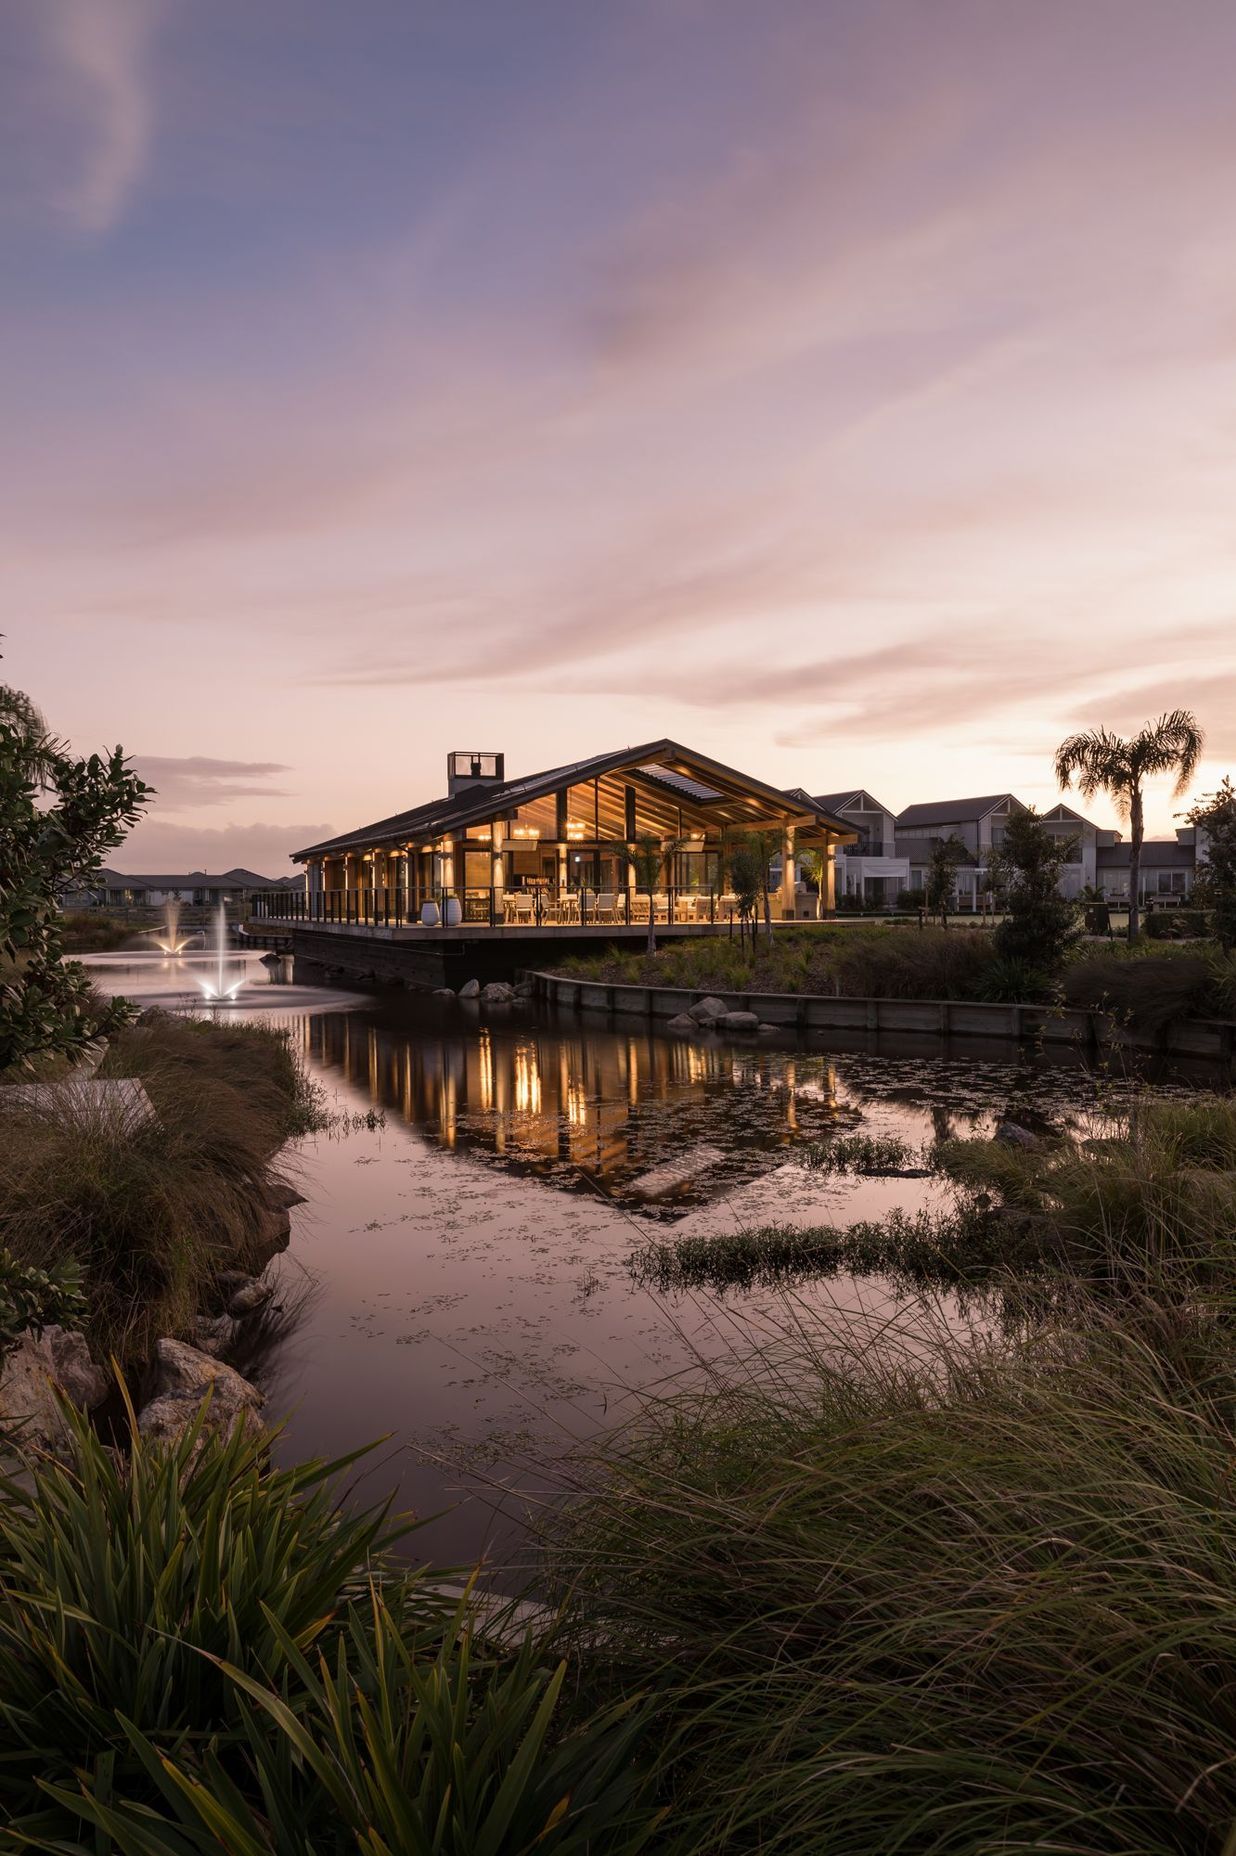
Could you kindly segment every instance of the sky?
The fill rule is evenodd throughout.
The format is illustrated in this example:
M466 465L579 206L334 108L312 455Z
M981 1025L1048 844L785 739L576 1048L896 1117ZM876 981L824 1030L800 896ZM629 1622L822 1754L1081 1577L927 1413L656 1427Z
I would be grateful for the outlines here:
M894 810L917 800L1009 790L1041 807L1053 802L1052 749L1076 727L1133 728L1167 708L1194 708L1209 738L1199 792L1236 764L1236 7L1214 0L529 0L0 0L0 539L0 677L27 690L80 752L121 742L159 794L114 865L286 873L292 849L440 794L449 749L502 749L512 775L666 734L780 786L868 788ZM1161 784L1147 809L1150 830L1169 833L1182 804Z

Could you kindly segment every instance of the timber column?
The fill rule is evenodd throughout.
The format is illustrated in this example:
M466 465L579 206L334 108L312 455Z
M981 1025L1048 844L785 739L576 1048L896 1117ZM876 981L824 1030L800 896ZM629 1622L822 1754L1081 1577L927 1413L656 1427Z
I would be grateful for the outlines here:
M796 903L795 828L788 825L785 830L782 852L781 913L782 919L794 919Z

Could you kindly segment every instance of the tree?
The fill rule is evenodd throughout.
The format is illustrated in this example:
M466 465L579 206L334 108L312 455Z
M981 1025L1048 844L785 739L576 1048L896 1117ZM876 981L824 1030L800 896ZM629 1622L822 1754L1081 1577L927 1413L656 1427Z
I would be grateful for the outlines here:
M993 936L1000 957L1024 963L1045 977L1054 972L1081 933L1079 904L1064 897L1058 887L1063 865L1071 860L1076 840L1063 840L1050 833L1033 809L1009 816L1002 843L990 864L997 887L1003 891L1007 915Z
M22 692L0 687L0 968L0 1070L14 1065L29 1068L39 1059L55 1055L78 1059L94 1041L131 1017L132 1009L125 1001L103 1001L92 989L82 966L62 960L60 896L69 885L82 883L99 870L104 854L118 846L139 817L150 790L130 768L119 746L107 755L78 759L49 734L40 714Z
M641 834L631 846L630 860L634 869L637 888L646 890L648 895L648 920L647 953L655 956L656 949L654 893L659 883L666 853L661 840L651 834Z
M968 861L969 853L960 839L952 834L946 839L938 840L933 847L930 858L925 889L926 907L933 913L939 914L942 926L947 926L947 912L956 888L956 872L959 866Z
M740 921L740 941L746 924L750 921L753 956L755 949L755 915L762 888L767 886L767 860L757 834L741 834L731 841L727 848L728 879L734 894Z
M1225 950L1231 950L1236 944L1236 792L1228 775L1216 792L1199 800L1184 817L1196 829L1199 855L1195 874L1194 895L1197 900L1213 910L1215 935Z
M785 854L785 843L780 833L764 829L750 831L746 836L754 854L760 861L760 870L758 895L762 903L764 924L767 938L771 942L773 935L770 900L769 869L774 856Z
M1129 820L1130 834L1128 939L1136 940L1140 927L1140 878L1144 823L1144 782L1162 774L1175 774L1174 796L1183 794L1195 772L1204 744L1204 735L1193 713L1177 709L1147 723L1135 736L1125 739L1105 729L1077 732L1059 745L1053 765L1060 788L1067 790L1075 779L1082 798L1091 799L1101 790L1111 797L1120 816Z

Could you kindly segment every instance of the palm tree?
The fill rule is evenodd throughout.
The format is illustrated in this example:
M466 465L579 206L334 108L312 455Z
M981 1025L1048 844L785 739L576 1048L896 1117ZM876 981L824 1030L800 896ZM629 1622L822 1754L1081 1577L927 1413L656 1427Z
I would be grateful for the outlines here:
M1161 774L1175 774L1174 797L1183 794L1194 774L1205 742L1202 731L1192 711L1178 710L1163 714L1127 740L1103 728L1070 735L1056 750L1054 765L1058 784L1066 791L1075 778L1080 795L1087 800L1102 790L1111 797L1120 816L1129 820L1130 831L1128 939L1135 940L1140 929L1140 865L1144 833L1143 786L1146 779Z

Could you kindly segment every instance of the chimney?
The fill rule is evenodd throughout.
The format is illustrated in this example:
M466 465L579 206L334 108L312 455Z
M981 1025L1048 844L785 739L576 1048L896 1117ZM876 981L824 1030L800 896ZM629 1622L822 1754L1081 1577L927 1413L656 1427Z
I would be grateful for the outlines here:
M448 797L453 797L465 789L498 785L504 782L504 755L500 753L475 751L452 751L448 756Z

